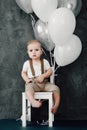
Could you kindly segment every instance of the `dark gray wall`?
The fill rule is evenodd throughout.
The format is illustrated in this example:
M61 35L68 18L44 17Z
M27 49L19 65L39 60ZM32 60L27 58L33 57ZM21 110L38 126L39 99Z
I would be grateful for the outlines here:
M26 49L26 42L34 38L33 30L32 28L30 16L21 10L17 5L15 1L16 0L0 0L0 119L11 118L17 119L16 118L20 117L21 113L21 94L23 90L24 92L24 83L20 75L23 63L27 58ZM83 5L80 13L77 18L77 23L76 27L75 34L79 36L82 42L83 48L82 52L80 56L76 61L71 64L61 68L57 70L58 76L57 78L56 76L56 84L60 86L61 92L61 101L59 109L55 117L56 120L65 119L87 119L87 67L87 1L83 0ZM44 112L45 114L45 109Z
M78 120L87 120L87 2L86 0L82 0L82 8L80 13L76 18L76 28L74 33L78 36L79 36L82 42L82 51L80 56L76 61L71 64L64 67L62 67L57 71L58 75L58 77L56 79L56 83L59 84L61 91L61 103L59 111L57 118L57 119L61 119Z
M27 57L26 50L26 42L31 39L33 38L33 31L32 29L30 16L23 12L17 5L15 1L16 0L0 0L0 118L16 118L20 116L21 114L21 92L24 91L24 83L21 78L21 76L20 76L23 63Z

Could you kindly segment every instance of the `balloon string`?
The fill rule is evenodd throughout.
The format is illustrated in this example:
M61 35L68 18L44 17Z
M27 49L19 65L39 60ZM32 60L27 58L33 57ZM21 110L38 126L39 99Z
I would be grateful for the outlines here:
M35 18L34 17L31 13L29 14L31 18L32 24L33 29L34 29L35 23Z
M51 66L53 66L52 57L53 57L51 52L50 50L50 54Z
M56 81L55 80L55 76L59 76L56 74L55 75L56 70L61 66L58 65L55 69L55 63L56 63L54 55L50 50L50 58L52 67L53 73L53 77L51 77L52 82ZM43 51L47 58L48 60L48 57L45 51L43 49ZM52 58L54 58L54 62L53 63Z
M54 74L59 67L60 69L60 66L58 64L54 71ZM56 63L55 56L54 58L54 65Z
M42 50L46 57L49 62L49 58L43 48L42 49Z
M54 71L54 74L58 68L60 68L59 64L56 68L55 68L55 64L56 62L55 58L53 53L49 52L51 53L51 57L53 57L54 59L54 63L52 63L52 64L55 69Z
M59 66L58 65L54 71L55 73L57 69L61 67Z

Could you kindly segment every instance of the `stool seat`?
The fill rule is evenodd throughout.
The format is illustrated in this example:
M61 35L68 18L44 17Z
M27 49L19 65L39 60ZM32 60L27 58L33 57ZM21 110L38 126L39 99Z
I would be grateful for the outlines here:
M48 107L49 111L48 109L49 114L48 112L48 116L49 120L48 118L49 123L49 127L52 127L53 126L54 116L54 115L51 111L51 109L53 105L53 101L52 92L35 92L35 96L34 94L36 100L37 99L46 99L50 102L48 102L49 109ZM26 127L26 112L28 106L28 121L31 121L31 105L28 99L27 98L26 93L24 92L22 92L22 118L23 116L22 123L22 127Z

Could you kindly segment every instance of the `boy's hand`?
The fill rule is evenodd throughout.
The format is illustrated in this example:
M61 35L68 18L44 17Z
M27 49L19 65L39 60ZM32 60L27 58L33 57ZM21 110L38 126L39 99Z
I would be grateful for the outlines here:
M44 77L45 76L41 75L36 78L36 79L38 83L42 83L44 81Z
M32 79L28 79L27 81L26 79L26 84L30 83L31 81L32 83Z

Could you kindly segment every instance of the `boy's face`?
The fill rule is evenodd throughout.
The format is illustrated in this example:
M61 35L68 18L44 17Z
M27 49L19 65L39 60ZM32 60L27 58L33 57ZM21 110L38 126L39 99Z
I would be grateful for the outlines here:
M39 43L38 42L36 43L33 44L33 43L29 45L28 44L27 50L29 57L34 60L39 59L42 54L42 49Z

